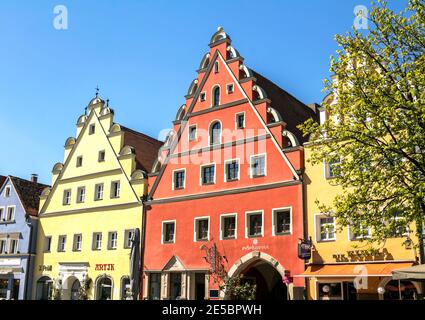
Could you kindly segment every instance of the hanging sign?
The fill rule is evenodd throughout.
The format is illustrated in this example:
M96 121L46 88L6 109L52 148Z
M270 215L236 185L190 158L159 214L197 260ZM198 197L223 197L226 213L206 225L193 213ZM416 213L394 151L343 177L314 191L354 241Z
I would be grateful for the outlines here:
M311 259L312 243L311 238L310 240L300 239L299 238L298 245L298 256L300 259L307 260Z

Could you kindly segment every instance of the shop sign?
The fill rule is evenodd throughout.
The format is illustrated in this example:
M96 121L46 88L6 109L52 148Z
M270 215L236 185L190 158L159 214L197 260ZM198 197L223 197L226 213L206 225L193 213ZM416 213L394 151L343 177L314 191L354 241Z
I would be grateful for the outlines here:
M96 264L95 266L95 270L98 271L114 271L114 264Z
M304 239L299 239L298 244L298 256L300 259L307 260L311 259L312 243L311 239L308 240Z
M52 269L52 265L39 265L39 271L43 272L46 271L50 271L51 273Z

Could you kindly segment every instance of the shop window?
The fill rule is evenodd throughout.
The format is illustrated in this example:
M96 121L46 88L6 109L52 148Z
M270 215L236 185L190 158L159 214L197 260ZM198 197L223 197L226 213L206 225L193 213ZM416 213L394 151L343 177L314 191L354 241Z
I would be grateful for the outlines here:
M8 280L6 279L0 279L0 300L5 300L7 299L8 287Z
M124 300L131 298L131 290L130 281L129 277L123 277L121 280L121 299Z
M149 276L149 294L148 298L151 300L160 300L161 284L161 274L159 273L150 273Z
M37 300L51 300L52 298L53 285L53 281L48 277L42 277L37 281L37 285L36 294Z
M11 298L14 300L19 300L20 279L13 279L13 284Z
M342 300L343 298L342 287L342 283L318 283L318 289L317 287L319 300Z

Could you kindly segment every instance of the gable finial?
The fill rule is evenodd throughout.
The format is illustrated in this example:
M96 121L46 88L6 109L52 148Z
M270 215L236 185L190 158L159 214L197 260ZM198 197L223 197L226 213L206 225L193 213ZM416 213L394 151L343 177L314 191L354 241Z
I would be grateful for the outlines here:
M108 98L106 101L106 107L109 107L109 103L110 99Z
M99 93L99 89L98 84L95 89L96 91L96 97L98 97Z

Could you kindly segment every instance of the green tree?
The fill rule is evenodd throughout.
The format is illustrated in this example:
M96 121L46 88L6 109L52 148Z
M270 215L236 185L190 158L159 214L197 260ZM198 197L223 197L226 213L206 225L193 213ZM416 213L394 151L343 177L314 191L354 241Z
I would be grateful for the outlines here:
M329 116L322 125L310 120L300 127L310 137L312 152L312 164L342 162L333 166L336 176L332 183L342 186L344 191L334 199L332 208L318 204L321 210L334 213L340 226L352 226L355 233L362 233L366 226L373 229L371 241L382 242L391 237L405 235L405 231L413 225L418 227L413 231L420 237L425 215L425 115L425 9L423 0L411 0L402 12L393 11L385 0L374 3L369 18L369 31L352 31L344 35L337 35L336 40L339 46L336 56L331 58L331 79L325 80L325 90L329 95L323 106Z

